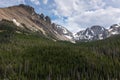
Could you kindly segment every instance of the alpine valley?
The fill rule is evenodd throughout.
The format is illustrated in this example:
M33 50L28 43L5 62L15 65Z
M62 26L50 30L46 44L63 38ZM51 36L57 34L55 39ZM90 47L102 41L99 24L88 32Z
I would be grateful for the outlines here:
M45 16L43 13L39 14L35 12L34 8L30 6L22 4L18 5L4 8L0 8L0 80L120 80L120 24L115 24L111 25L109 29L107 29L102 26L98 25L94 25L84 30L82 30L74 34L63 26L59 25L60 24L53 23L49 16Z

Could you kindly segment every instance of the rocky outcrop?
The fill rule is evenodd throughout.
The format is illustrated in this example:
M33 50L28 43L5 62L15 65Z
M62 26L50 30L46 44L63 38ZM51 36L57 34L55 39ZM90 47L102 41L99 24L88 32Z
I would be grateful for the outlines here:
M85 41L99 40L109 37L108 36L108 30L101 26L97 25L93 26L91 28L87 28L87 29L79 32L75 35L76 37L75 38L76 40Z
M30 6L22 4L21 4L17 6L15 6L4 8L0 8L0 20L3 19L10 21L12 21L19 27L25 29L27 29L32 32L36 32L47 37L48 38L50 38L56 40L62 40L69 41L71 40L64 35L64 34L59 31L60 29L58 31L58 26L54 23L52 23L50 17L48 16L44 16L44 14L43 13L39 14L35 12L34 8ZM53 25L54 24L56 25Z
M92 28L88 28L85 30L79 31L79 32L75 34L74 39L77 41L87 41L100 40L105 39L112 36L120 34L120 25L118 24L113 24L109 29L105 29L104 27L98 25L94 26L90 27Z

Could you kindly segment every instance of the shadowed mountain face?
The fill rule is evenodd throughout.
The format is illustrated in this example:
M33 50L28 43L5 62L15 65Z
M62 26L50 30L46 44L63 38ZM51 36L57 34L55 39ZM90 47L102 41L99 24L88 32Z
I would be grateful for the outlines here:
M96 25L94 26L90 27L92 28L87 28L86 30L78 32L76 35L76 39L79 40L87 40L85 41L90 40L100 40L106 38L107 38L108 34L108 30L103 27Z
M97 25L90 27L92 28L87 28L86 30L80 31L77 33L76 33L74 38L76 39L74 40L81 41L87 41L100 40L110 37L114 35L120 34L120 26L117 24L112 25L109 29L105 29L104 27Z
M120 25L118 24L113 24L110 28L109 30L110 34L111 35L120 34Z
M60 32L57 28L59 27L54 23L51 23L51 18L50 20L49 16L44 16L44 14L37 14L32 7L21 4L17 6L15 6L4 8L0 8L0 20L4 19L9 21L13 21L13 23L17 25L19 28L23 29L27 29L32 32L36 32L45 36L54 40L59 40L70 41L72 40L67 37L62 33L61 34L61 30L64 30L60 27L59 26L60 30ZM69 32L67 29L66 30Z

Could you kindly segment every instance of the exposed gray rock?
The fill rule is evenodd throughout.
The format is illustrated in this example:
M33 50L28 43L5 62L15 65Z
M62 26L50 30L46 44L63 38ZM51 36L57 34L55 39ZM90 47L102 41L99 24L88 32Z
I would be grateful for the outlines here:
M109 32L108 31L108 30L101 26L97 25L93 26L91 28L87 28L87 29L79 32L75 35L75 39L81 41L86 41L99 40L107 38Z

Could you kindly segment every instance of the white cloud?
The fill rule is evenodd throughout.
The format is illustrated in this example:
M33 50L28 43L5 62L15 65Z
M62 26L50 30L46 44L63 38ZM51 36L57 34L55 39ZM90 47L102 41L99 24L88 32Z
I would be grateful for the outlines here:
M58 13L61 13L58 15L65 16L70 16L76 13L80 13L87 10L97 9L101 8L105 6L105 3L101 1L103 0L96 0L98 1L94 0L89 1L91 0L63 0L57 1L59 0L54 0L56 5L56 9Z
M43 0L43 3L46 4L48 3L48 0Z
M120 12L120 9L116 8L108 7L110 8L105 9L101 9L94 11L87 11L80 14L82 15L77 15L73 17L68 18L67 23L74 23L79 24L80 29L81 28L86 27L84 28L89 27L95 25L101 25L105 27L109 27L111 25L115 23L119 23L120 21L120 14L119 16Z
M31 2L37 5L41 5L40 4L39 0L31 0Z
M38 9L36 6L36 8L37 12L39 8L42 8L40 11L49 16L54 18L54 21L52 22L55 22L67 27L70 30L74 32L75 32L81 29L85 29L87 27L91 27L93 25L101 25L105 27L109 27L111 25L115 23L120 23L120 0L50 0L48 3L48 0L28 0L28 3L25 3L26 0L0 0L0 7L5 7L9 6L16 5L23 3L25 4L29 4L29 1L36 5L40 5ZM55 17L56 15L57 17L57 18ZM43 5L46 4L48 5Z
M94 25L100 25L105 27L109 27L111 25L115 23L119 23L120 21L120 5L114 5L118 3L116 2L120 2L120 0L110 0L112 1L108 0L63 0L57 1L59 0L54 0L56 8L53 11L55 15L59 16L59 19L56 20L56 22L60 22L59 23L64 25L70 30L74 32L78 31L80 29L84 29L88 27L90 27ZM61 21L63 17L67 17L68 18L64 20L66 21Z

